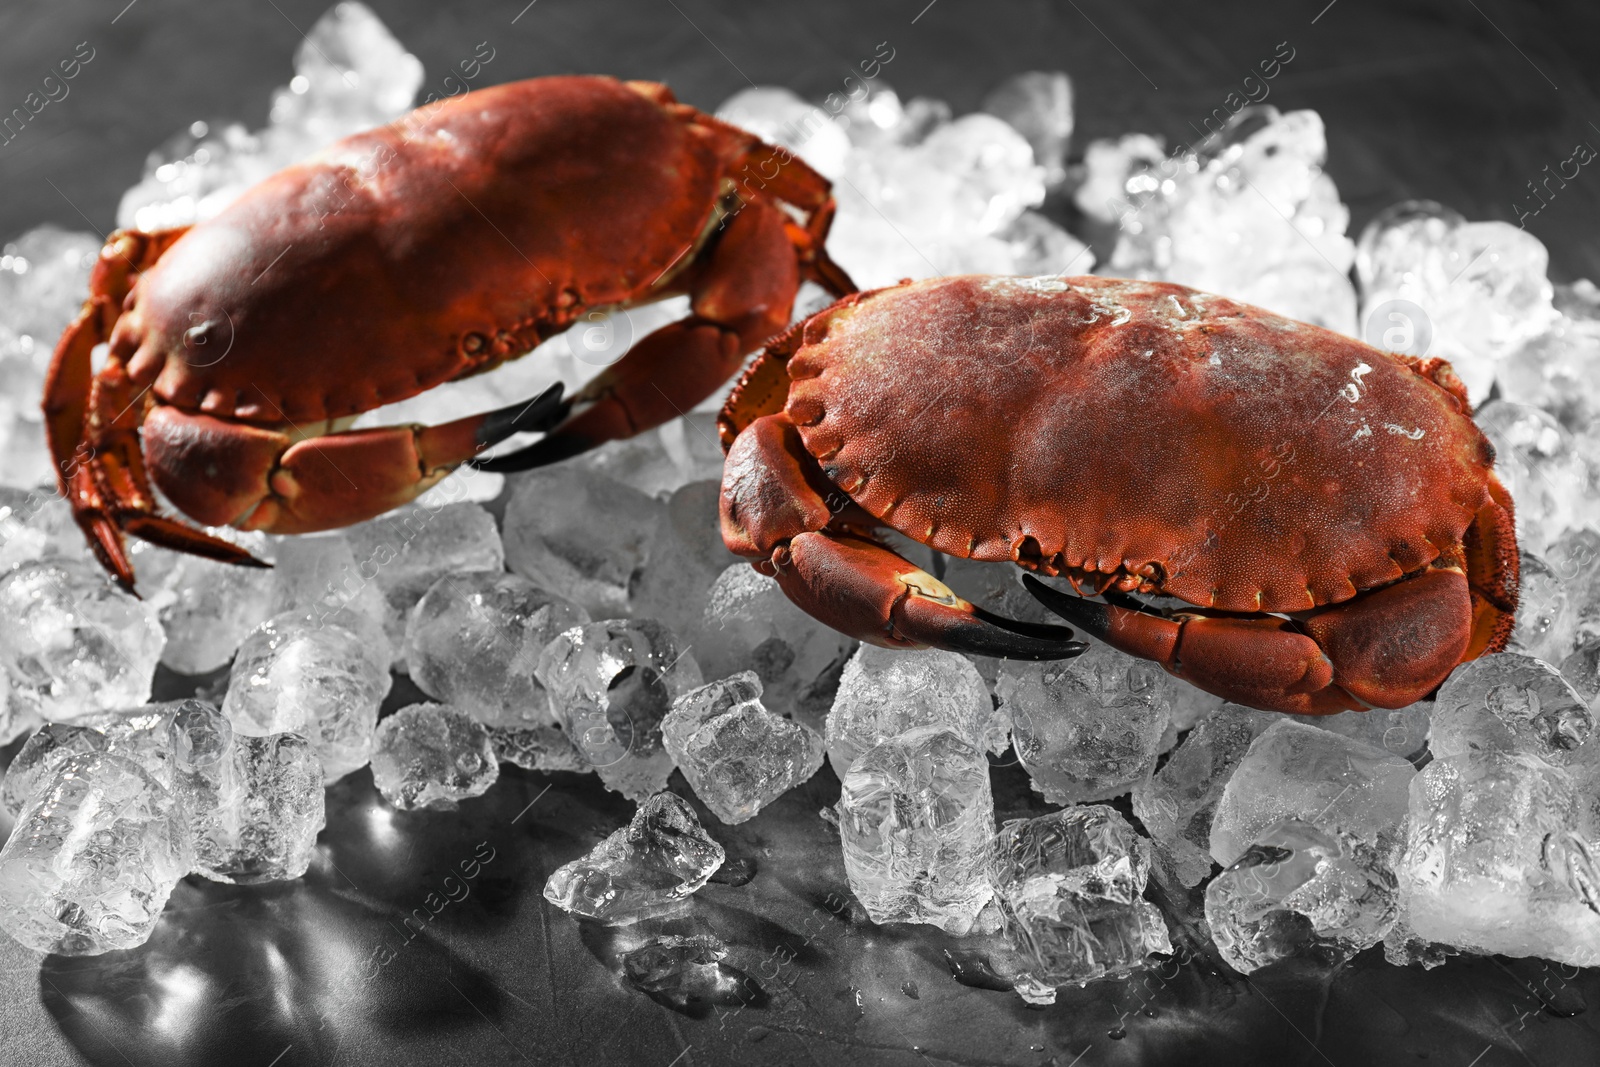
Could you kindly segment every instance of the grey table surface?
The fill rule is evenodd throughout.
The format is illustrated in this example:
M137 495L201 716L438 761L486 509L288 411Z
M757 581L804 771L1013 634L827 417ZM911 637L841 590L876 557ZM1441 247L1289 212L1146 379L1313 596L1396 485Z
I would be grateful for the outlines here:
M1346 1064L1429 1062L1465 1067L1600 1061L1600 1036L1585 1005L1600 1003L1600 975L1526 961L1457 959L1434 971L1392 969L1373 951L1334 974L1289 967L1231 979L1198 958L1133 983L1096 983L1046 1010L953 981L942 950L956 946L928 928L869 926L848 905L837 840L816 813L838 793L828 770L746 824L713 832L758 872L747 886L711 885L698 897L693 920L714 928L765 992L765 1003L688 1018L629 990L618 977L617 957L634 935L578 924L539 896L547 874L626 821L632 806L583 777L508 771L494 790L453 813L396 814L382 806L364 770L332 789L319 859L302 882L262 890L182 883L152 941L141 950L82 960L40 957L0 938L0 1065L579 1064L1018 1064L1197 1063ZM1182 139L1281 40L1297 49L1269 102L1318 109L1328 124L1331 171L1358 227L1389 202L1431 196L1474 218L1513 219L1529 183L1584 141L1599 145L1600 10L1590 5L1453 0L1171 3L1076 0L999 4L965 0L767 4L722 0L432 2L375 0L371 5L437 80L481 40L497 48L491 81L581 70L668 81L686 101L709 107L751 81L825 95L881 40L897 48L890 83L968 109L1000 78L1022 69L1068 69L1079 87L1079 140L1143 129ZM87 40L97 51L70 93L0 152L0 241L45 221L105 231L149 150L199 117L264 122L268 91L288 78L291 54L325 0L33 0L0 5L0 110L18 104L56 61ZM1549 247L1557 280L1600 275L1600 182L1586 171L1528 224ZM405 923L462 863L479 860L470 893L424 923ZM1042 810L1014 770L997 771L1000 818Z

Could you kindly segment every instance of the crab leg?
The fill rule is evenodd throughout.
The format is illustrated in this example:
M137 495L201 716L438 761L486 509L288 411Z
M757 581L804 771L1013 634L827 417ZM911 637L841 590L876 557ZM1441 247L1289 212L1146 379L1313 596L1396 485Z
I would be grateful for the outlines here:
M1058 659L1075 655L1084 649L1067 628L1023 623L998 617L962 599L939 580L866 535L844 528L838 517L849 507L849 497L829 483L800 442L798 432L785 414L772 414L756 420L739 435L727 457L720 509L725 544L752 561L757 570L775 577L788 598L816 619L859 639L886 647L915 648L931 646L984 655L1029 659Z
M125 588L133 589L133 572L123 544L123 531L167 547L228 562L263 565L239 546L157 515L138 445L137 428L144 392L134 390L121 364L113 358L98 377L92 372L92 353L97 345L107 341L138 275L155 263L186 231L187 227L157 232L119 231L110 235L91 274L89 297L58 343L45 379L43 410L47 440L57 468L58 485L97 558Z
M545 429L566 412L559 383L531 401L437 426L400 425L296 437L281 429L255 426L161 405L153 407L143 424L144 442L163 492L187 514L209 525L231 525L283 534L316 532L362 521L413 500L479 451L515 433ZM201 470L213 473L204 479L190 476Z
M563 460L610 440L631 436L681 415L712 393L738 369L743 357L787 324L802 270L789 230L793 225L776 205L755 201L730 218L705 263L690 272L691 315L650 334L573 396L573 415L541 441L516 453L472 461L480 469L503 472L528 469Z

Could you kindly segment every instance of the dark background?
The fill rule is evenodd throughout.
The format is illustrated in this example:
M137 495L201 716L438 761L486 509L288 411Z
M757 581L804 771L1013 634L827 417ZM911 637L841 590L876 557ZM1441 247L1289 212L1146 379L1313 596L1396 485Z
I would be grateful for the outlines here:
M622 985L616 958L637 934L581 926L539 898L546 876L625 821L632 807L584 778L507 771L497 788L453 814L393 815L378 802L364 770L331 790L321 857L300 883L254 891L183 883L149 946L87 960L44 959L0 937L0 1063L287 1067L298 1064L636 1063L651 1067L714 1063L1099 1065L1109 1063L1438 1064L1461 1067L1600 1062L1600 1038L1586 1005L1600 1002L1598 977L1533 961L1455 960L1436 971L1390 969L1374 950L1335 974L1275 967L1247 981L1221 976L1201 958L1153 978L1066 991L1048 1012L953 982L941 950L960 947L927 928L869 926L839 900L845 884L836 839L814 813L838 794L828 770L743 827L709 826L734 856L755 861L758 875L745 887L711 885L697 897L694 916L734 946L729 961L761 979L768 1004L696 1020L669 1011ZM1021 69L1067 69L1077 81L1079 143L1139 129L1188 140L1201 119L1283 40L1297 56L1272 84L1271 104L1320 110L1328 127L1331 172L1358 228L1380 208L1406 197L1433 197L1476 219L1511 219L1528 183L1585 141L1600 146L1596 6L1481 0L1165 3L1100 0L1003 4L970 0L764 4L726 0L647 0L625 4L561 0L444 4L424 0L376 0L370 5L426 66L430 88L482 40L497 50L486 81L575 71L668 81L685 101L710 108L751 80L821 97L886 39L897 53L884 78L904 95L931 94L969 111L992 84ZM109 230L120 193L140 177L146 153L197 118L264 123L269 90L288 81L292 54L327 0L28 0L5 0L0 12L0 111L10 111L81 40L97 50L65 100L49 105L0 156L0 241L42 222ZM1587 167L1529 226L1550 247L1556 280L1599 275L1600 176ZM483 841L496 851L469 896L407 940L402 922ZM996 773L1001 819L1039 810L1015 769ZM397 956L370 976L373 951L388 944Z

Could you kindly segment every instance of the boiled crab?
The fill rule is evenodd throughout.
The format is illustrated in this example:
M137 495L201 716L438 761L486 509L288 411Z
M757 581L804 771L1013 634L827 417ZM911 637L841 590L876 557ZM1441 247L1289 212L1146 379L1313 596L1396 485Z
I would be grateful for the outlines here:
M736 371L743 357L786 324L802 278L842 295L855 288L822 247L835 209L828 182L783 150L676 101L663 85L597 77L552 77L487 88L418 110L388 126L353 136L255 186L211 220L179 230L113 233L93 271L90 297L57 346L44 393L46 428L62 491L100 560L127 586L135 579L122 542L125 532L170 548L234 562L253 562L239 546L158 513L151 482L188 517L208 525L301 534L357 522L412 499L464 461L500 471L537 465L655 425L693 406ZM687 293L692 314L649 335L569 401L554 390L502 410L442 425L348 430L356 414L513 359L597 309L620 308ZM551 431L527 450L490 461L481 450L523 429ZM108 340L107 363L95 374L91 352Z
M1066 657L1082 649L1070 629L1001 619L955 595L941 580L887 548L874 534L885 526L940 553L983 561L1012 561L1039 575L1065 577L1078 597L1027 576L1033 594L1069 622L1212 693L1259 708L1308 713L1407 705L1433 691L1459 662L1502 647L1511 633L1519 585L1511 500L1492 472L1493 450L1471 420L1465 392L1445 361L1392 355L1338 334L1178 285L1102 278L954 278L924 281L847 297L774 341L744 375L719 418L727 455L720 510L724 542L777 580L794 603L835 628L874 644L1038 658ZM1175 598L1160 611L1137 596Z

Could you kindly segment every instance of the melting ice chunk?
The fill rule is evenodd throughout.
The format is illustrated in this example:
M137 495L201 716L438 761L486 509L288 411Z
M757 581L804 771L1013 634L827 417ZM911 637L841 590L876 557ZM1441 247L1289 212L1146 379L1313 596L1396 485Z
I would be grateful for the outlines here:
M838 812L846 872L852 889L874 923L917 922L933 924L956 936L967 932L992 895L988 873L993 833L993 804L987 762L981 750L946 725L920 727L890 738L863 753L843 777Z
M0 580L0 663L13 682L13 695L48 720L74 722L107 710L140 705L150 697L152 679L166 639L153 606L118 589L101 569L89 561L56 559L24 564Z
M754 670L763 683L766 704L777 713L807 713L820 695L826 700L825 676L856 645L854 641L804 613L783 594L776 581L742 562L726 567L710 588L695 648L697 659L707 675L724 677L744 670Z
M1555 763L1568 763L1570 753L1584 745L1593 732L1593 720L1588 704L1559 671L1538 659L1511 651L1483 656L1457 667L1438 692L1433 715L1430 746L1436 756L1459 756L1490 751L1530 753Z
M505 514L505 558L510 570L582 607L594 617L616 616L628 612L630 588L643 566L650 541L663 516L664 504L640 491L591 470L570 466L555 466L516 476Z
M820 768L824 752L822 738L807 726L769 712L761 703L762 683L751 671L692 690L678 699L662 724L664 745L702 802L724 823L737 824L754 817L763 806L810 778Z
M73 754L57 764L26 805L0 854L0 926L21 943L37 951L67 955L89 955L139 946L148 940L174 886L193 866L193 846L184 815L170 791L128 758L102 751Z
M625 925L677 911L689 896L701 889L725 860L725 850L704 831L689 804L671 792L661 792L641 803L629 825L612 834L585 856L565 865L552 874L543 890L546 899L567 911L611 925Z
M845 666L827 723L828 758L841 778L866 749L916 727L935 725L950 728L982 751L1003 752L1006 738L1005 723L996 713L987 687L971 662L960 654L940 650L907 651L862 644Z
M304 874L311 862L317 835L325 824L323 767L305 736L293 732L259 736L234 735L230 723L216 709L198 700L186 700L178 704L169 726L174 795L187 817L194 844L194 871L215 881L248 884L294 879Z
M392 682L387 663L387 649L377 649L353 632L331 622L319 625L293 610L266 621L244 641L234 660L222 709L237 733L256 736L295 731L309 737L330 783L368 763L379 707Z
M533 675L543 648L561 632L590 621L586 611L516 574L482 571L447 575L435 582L415 607L408 623L406 656L410 677L425 693L466 712L486 724L509 727L550 724L550 707L544 688Z
M1532 755L1488 751L1469 756L1451 756L1434 760L1411 783L1409 833L1399 870L1409 925L1420 938L1487 954L1542 957L1579 966L1600 965L1600 900L1594 899L1593 864L1587 842L1572 832L1577 801L1568 773Z
M1221 709L1199 723L1184 739L1160 769L1133 789L1133 810L1152 838L1170 853L1175 872L1184 886L1195 886L1210 876L1213 862L1210 847L1213 813L1226 785L1254 740L1280 717L1274 714L1225 703Z
M1236 969L1247 974L1277 960L1295 956L1315 957L1329 964L1341 963L1383 939L1398 917L1399 894L1394 873L1375 847L1348 833L1331 834L1297 818L1290 818L1266 828L1242 855L1206 887L1205 908L1206 920L1222 957Z
M1294 721L1285 715L1256 738L1225 787L1213 817L1210 844L1212 857L1227 867L1240 857L1266 828L1288 817L1298 818L1326 832L1347 831L1385 852L1398 842L1408 802L1408 786L1416 772L1408 762L1365 743Z
M384 798L401 811L420 808L455 809L459 800L484 794L498 778L499 768L486 727L465 712L449 706L424 702L403 708L378 723L371 759L374 782Z
M1005 662L995 687L1004 713L1010 718L1013 742L1019 759L1044 798L1056 804L1102 799L1124 793L1147 775L1156 758L1170 718L1170 697L1174 687L1169 675L1153 664L1097 644L1075 659L1051 663Z
M664 625L649 619L612 619L592 623L563 632L543 650L535 673L547 691L554 718L608 787L640 802L664 787L674 765L662 742L661 725L676 698L702 683L698 665Z
M412 609L433 583L445 575L475 571L502 572L506 560L493 515L476 503L458 502L433 506L417 503L395 510L344 531L363 576L370 575L388 604L383 626L392 649L403 650L406 624Z
M147 705L130 711L102 713L73 723L44 723L24 744L13 759L0 784L0 806L13 815L17 814L63 760L75 754L102 752L128 757L166 788L173 786L167 731L178 702Z
M994 862L996 895L1003 913L1005 934L1025 968L1015 980L1018 993L1031 1003L1052 1003L1058 986L1126 974L1143 966L1151 953L1170 953L1172 948L1165 923L1155 905L1141 899L1151 868L1147 844L1115 810L1102 804L1070 808L1037 818L1007 822L995 837Z

